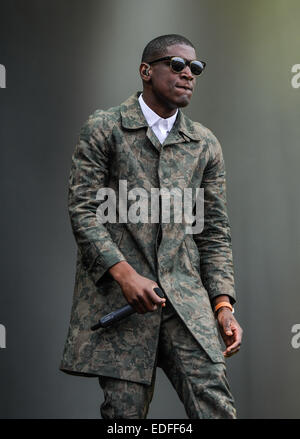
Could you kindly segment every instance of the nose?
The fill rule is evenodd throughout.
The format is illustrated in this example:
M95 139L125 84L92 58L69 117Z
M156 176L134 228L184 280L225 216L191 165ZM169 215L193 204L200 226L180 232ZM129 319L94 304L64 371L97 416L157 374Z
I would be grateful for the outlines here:
M184 69L180 72L180 75L182 78L190 81L194 79L194 75L191 72L190 67L186 65Z

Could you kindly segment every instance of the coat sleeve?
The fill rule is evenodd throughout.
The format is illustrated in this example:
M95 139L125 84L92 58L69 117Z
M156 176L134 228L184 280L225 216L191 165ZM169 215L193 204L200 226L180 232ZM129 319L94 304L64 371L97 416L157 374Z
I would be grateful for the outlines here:
M72 159L72 163L69 181L68 206L73 233L81 255L83 267L90 273L93 280L96 284L105 272L113 265L125 259L123 255L116 244L112 239L110 234L105 225L97 221L96 211L100 203L96 198L97 193L100 188L107 187L109 172L109 153L106 139L101 128L101 118L98 111L91 116L81 129L78 141Z
M234 281L233 262L232 249L230 228L226 206L226 191L225 166L221 146L215 136L211 133L209 140L209 145L210 157L204 171L201 187L204 188L204 227L201 233L192 235L199 249L200 259L200 263L201 277L203 284L207 291L211 302L217 295L228 295L232 305L236 300Z

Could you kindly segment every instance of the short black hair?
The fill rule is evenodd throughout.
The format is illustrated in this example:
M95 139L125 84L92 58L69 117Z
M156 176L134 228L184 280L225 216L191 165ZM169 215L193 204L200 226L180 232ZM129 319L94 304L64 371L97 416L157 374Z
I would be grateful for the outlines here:
M145 47L143 51L141 62L149 62L164 55L167 48L168 47L176 44L180 44L187 45L195 49L193 45L188 39L183 36L176 34L168 34L157 37L149 42Z

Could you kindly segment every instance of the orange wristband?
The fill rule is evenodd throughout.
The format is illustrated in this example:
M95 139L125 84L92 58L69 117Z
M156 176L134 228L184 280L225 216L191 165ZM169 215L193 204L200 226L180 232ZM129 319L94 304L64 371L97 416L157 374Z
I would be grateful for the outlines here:
M221 307L228 307L231 311L232 313L233 309L232 305L228 302L221 302L219 303L215 306L214 312L216 313Z

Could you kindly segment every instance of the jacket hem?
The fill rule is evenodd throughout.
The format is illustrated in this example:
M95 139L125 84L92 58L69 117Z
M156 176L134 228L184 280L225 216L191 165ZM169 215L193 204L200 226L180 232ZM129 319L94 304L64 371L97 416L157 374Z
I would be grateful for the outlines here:
M109 377L118 379L123 380L135 382L141 384L147 385L151 385L151 379L149 380L141 380L120 376L120 374L112 372L103 372L99 371L98 373L78 371L74 369L70 369L66 367L60 367L59 369L60 371L70 375L85 377L97 378L101 376Z

